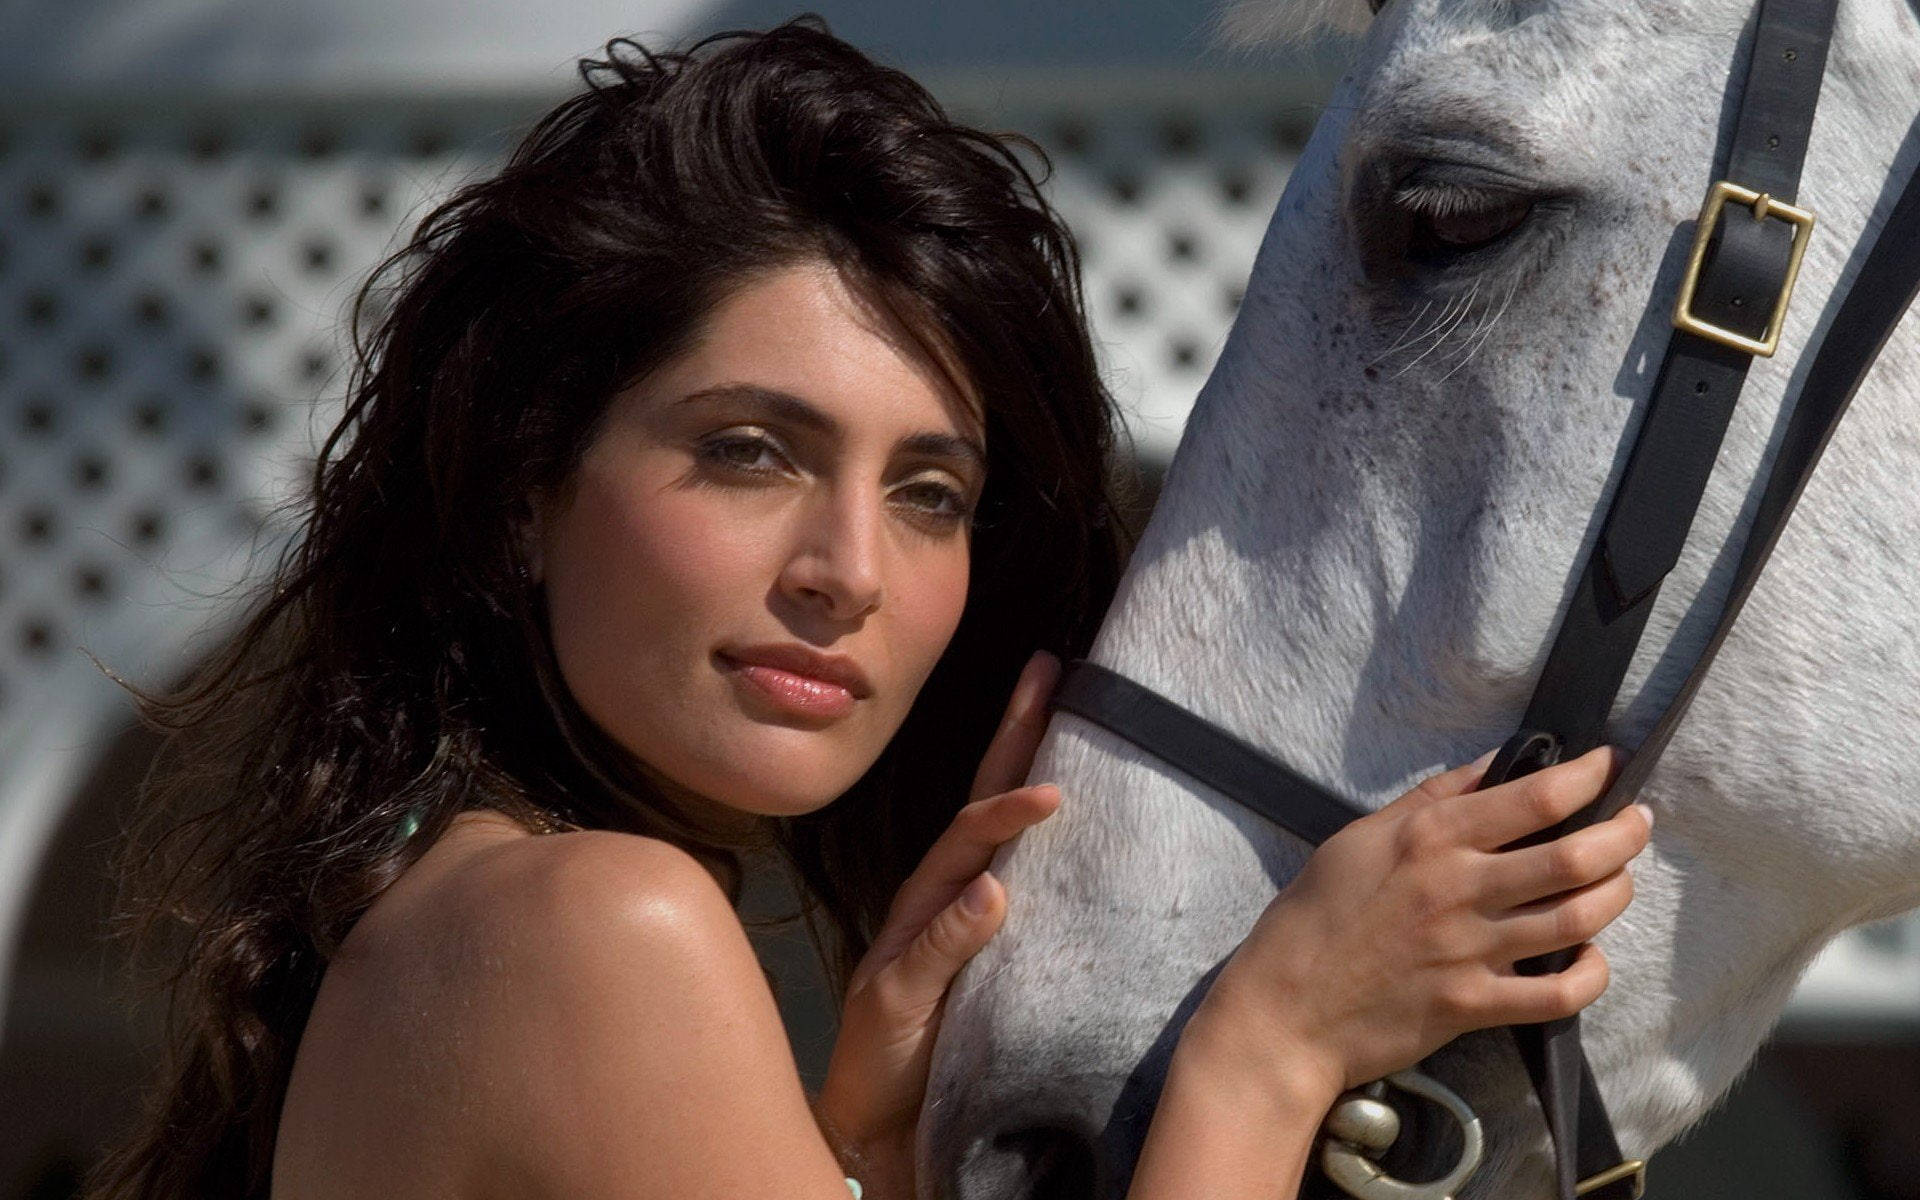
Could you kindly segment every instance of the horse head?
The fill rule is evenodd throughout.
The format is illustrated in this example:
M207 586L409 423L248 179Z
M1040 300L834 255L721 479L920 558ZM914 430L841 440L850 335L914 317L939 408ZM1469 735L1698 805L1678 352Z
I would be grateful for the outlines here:
M1372 20L1279 202L1229 339L1195 406L1154 515L1091 655L1369 808L1503 741L1516 726L1647 404L1696 219L1731 132L1754 30L1749 0L1390 0ZM1584 1016L1589 1057L1626 1153L1648 1155L1705 1112L1746 1065L1818 948L1847 926L1920 905L1920 611L1907 584L1920 542L1920 445L1910 414L1920 379L1920 325L1909 319L1867 380L1684 724L1641 794L1660 814L1653 847L1635 864L1636 902L1601 938L1613 983ZM959 1200L1121 1196L1178 1033L1215 971L1308 853L1298 840L1086 722L1056 717L1031 777L1061 784L1064 806L995 861L1011 897L1010 919L949 996L921 1131L921 1194ZM1606 737L1635 747L1707 641L1803 359L1920 154L1920 22L1908 0L1843 0L1798 200L1819 215L1780 353L1753 366L1681 560L1666 579ZM1548 1139L1511 1042L1489 1031L1459 1040L1425 1065L1481 1114L1490 1154L1464 1196L1547 1196ZM1248 0L1227 21L1246 36L1368 16L1365 2Z

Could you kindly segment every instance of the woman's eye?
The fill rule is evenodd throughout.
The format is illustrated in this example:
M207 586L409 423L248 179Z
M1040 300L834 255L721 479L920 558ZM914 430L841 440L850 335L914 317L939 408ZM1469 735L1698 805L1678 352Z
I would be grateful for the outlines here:
M964 493L949 485L928 480L909 483L895 490L893 494L896 501L911 510L915 515L945 523L956 524L963 522L972 515L972 507Z
M752 474L771 474L785 469L787 462L779 447L771 438L759 433L736 432L711 436L699 443L698 456L702 463L725 469Z

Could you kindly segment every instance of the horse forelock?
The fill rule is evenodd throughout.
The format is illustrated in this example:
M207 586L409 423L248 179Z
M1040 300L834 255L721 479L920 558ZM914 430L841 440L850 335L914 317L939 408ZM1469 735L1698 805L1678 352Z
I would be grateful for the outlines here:
M1244 48L1264 45L1297 43L1321 33L1356 33L1364 29L1372 16L1367 0L1233 0L1221 12L1218 29L1221 40L1229 45Z

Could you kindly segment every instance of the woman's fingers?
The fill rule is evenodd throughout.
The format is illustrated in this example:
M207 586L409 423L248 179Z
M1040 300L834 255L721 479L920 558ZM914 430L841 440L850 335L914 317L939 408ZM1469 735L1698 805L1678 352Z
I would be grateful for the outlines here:
M1048 722L1047 702L1059 680L1062 668L1059 660L1045 651L1035 651L1017 680L1004 715L977 771L970 795L971 799L977 800L1015 789L1025 779Z
M1633 879L1623 868L1562 896L1517 908L1491 923L1501 956L1516 961L1541 955L1590 940L1625 911L1633 896Z
M1473 761L1430 776L1379 811L1405 813L1413 809L1472 792L1477 787L1498 751L1497 746Z
M1431 819L1441 819L1456 832L1462 844L1489 851L1552 826L1599 799L1625 761L1625 755L1611 746L1601 746L1579 757L1487 789L1455 796L1435 805Z
M930 848L902 886L901 894L917 887L953 892L986 868L1001 845L1056 810L1060 801L1059 789L1050 783L1015 789L968 803Z
M895 895L887 917L849 987L862 983L887 969L920 939L931 937L943 947L957 945L954 906L961 891L984 872L1001 845L1058 808L1059 793L1052 785L1018 786L1027 774L1047 723L1047 703L1062 670L1056 657L1041 650L1031 657L1016 682L1005 713L976 774L970 799L931 847ZM924 961L930 951L914 952ZM996 892L998 883L981 886Z
M872 986L875 1001L891 1016L906 1018L929 1012L938 1005L960 969L993 937L1004 916L1005 890L991 874L983 872L926 923L899 955L878 972Z
M1477 1027L1539 1023L1573 1015L1600 997L1609 983L1609 968L1603 953L1591 943L1584 943L1573 962L1561 972L1535 976L1513 974L1490 976L1484 981L1484 994L1475 1000L1473 1018Z
M902 946L956 898L961 889L986 870L999 846L1058 809L1060 794L1052 784L1015 789L967 804L935 842L897 892L882 930L875 938L874 949L885 959L888 950Z
M1646 847L1651 828L1651 809L1635 803L1610 818L1542 844L1495 853L1487 860L1481 890L1481 911L1491 914L1578 888L1612 875Z

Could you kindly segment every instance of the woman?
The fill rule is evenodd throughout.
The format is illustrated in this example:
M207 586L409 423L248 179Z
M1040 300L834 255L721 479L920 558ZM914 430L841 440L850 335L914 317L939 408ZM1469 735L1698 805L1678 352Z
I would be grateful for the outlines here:
M390 264L345 417L321 451L303 537L219 660L143 712L175 731L133 859L151 865L147 914L181 916L188 936L175 986L179 1044L148 1120L97 1178L97 1196L845 1196L850 1173L877 1200L910 1196L912 1136L946 986L999 925L1009 898L984 869L994 850L1062 802L1025 778L1060 655L1083 651L1117 580L1119 554L1104 470L1112 421L1087 338L1071 241L1003 143L951 124L925 92L805 22L659 56L624 42L582 68L590 87L542 121L499 175L461 190ZM1588 937L1625 906L1643 818L1629 814L1539 851L1492 852L1599 794L1610 760L1598 755L1469 797L1481 763L1443 775L1331 842L1263 918L1186 1033L1134 1194L1240 1194L1257 1166L1220 1142L1208 1108L1230 1092L1259 1097L1300 1157L1334 1089L1406 1064L1464 1029L1574 1012L1605 986L1597 950L1557 978L1514 978L1512 960ZM809 899L843 1012L822 1094L805 1097L737 913L743 855L774 851Z

